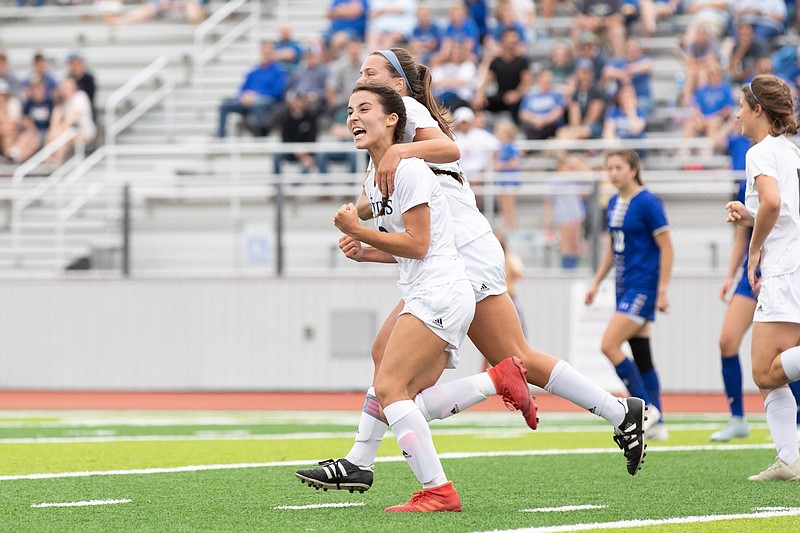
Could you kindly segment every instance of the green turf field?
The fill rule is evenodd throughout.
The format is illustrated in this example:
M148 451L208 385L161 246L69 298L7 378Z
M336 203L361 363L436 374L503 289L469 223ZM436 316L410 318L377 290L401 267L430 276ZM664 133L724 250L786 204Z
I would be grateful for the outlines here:
M723 416L670 416L670 441L650 444L643 470L633 478L626 473L624 458L603 421L588 415L543 414L539 431L529 432L518 415L502 413L465 413L431 426L446 472L461 494L463 513L401 514L383 513L385 507L403 502L419 487L389 434L382 445L373 488L364 494L341 491L315 491L293 477L295 469L348 452L358 413L238 412L32 412L0 411L0 531L228 531L469 532L503 530L532 531L703 531L800 531L800 483L748 482L746 476L766 468L775 458L763 418L751 420L751 437L728 445L711 445L707 436L723 422Z

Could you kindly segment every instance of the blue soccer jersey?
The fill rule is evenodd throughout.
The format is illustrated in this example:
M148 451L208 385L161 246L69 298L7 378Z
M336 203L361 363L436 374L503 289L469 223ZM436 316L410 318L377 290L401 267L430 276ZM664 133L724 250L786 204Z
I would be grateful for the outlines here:
M636 195L626 200L614 195L609 201L607 215L607 223L611 236L613 249L616 280L616 291L618 296L633 289L650 293L654 296L657 292L660 266L660 250L655 240L655 236L668 229L668 221L661 199L646 189L641 189Z

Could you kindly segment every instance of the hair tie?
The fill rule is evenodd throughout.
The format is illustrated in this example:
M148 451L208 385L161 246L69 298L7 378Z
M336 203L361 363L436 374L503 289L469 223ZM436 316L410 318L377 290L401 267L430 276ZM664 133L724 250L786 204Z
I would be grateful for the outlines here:
M395 53L391 50L387 49L388 50L378 50L377 52L384 56L391 64L398 74L400 74L406 83L407 91L411 94L414 92L409 81L404 71L401 66L399 61Z

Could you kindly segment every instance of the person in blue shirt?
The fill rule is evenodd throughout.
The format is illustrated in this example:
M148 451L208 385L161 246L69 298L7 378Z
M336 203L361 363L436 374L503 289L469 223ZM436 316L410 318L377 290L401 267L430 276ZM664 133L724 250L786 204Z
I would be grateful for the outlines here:
M421 63L426 64L430 64L433 56L439 51L442 39L442 32L440 27L432 18L429 6L425 4L420 4L417 9L417 24L413 30L409 45L409 49L417 50L421 55Z
M325 45L329 47L333 57L337 57L339 52L346 44L350 40L364 41L366 33L366 28L369 8L367 0L332 0L325 15L330 21L330 26L323 36Z
M462 46L466 48L477 58L480 54L481 37L479 28L475 21L468 17L467 8L461 4L453 4L449 10L449 22L445 28L442 43L442 55L449 56L450 49L455 46Z
M566 106L566 102L563 94L553 89L553 73L546 69L539 72L537 88L524 97L519 110L519 121L527 138L533 140L547 139L554 137L559 127L563 125Z
M707 84L701 85L695 90L691 104L692 114L684 125L683 134L684 138L691 138L700 135L710 138L714 138L717 132L722 129L736 103L735 103L730 85L723 80L722 69L718 63L712 63L707 73L708 79Z
M507 30L515 31L519 36L520 50L523 54L526 49L527 33L514 7L509 3L502 3L497 6L495 16L496 22L485 39L485 47L487 52L491 54L495 54L499 52L502 35Z
M591 305L603 280L613 267L615 271L616 293L616 310L608 325L601 342L601 350L615 367L616 372L632 396L642 398L648 406L649 411L644 439L663 440L668 436L662 421L659 378L652 360L650 345L650 323L654 321L656 311L665 312L669 309L668 288L671 276L674 255L667 216L662 201L644 186L641 176L641 166L638 154L634 150L622 149L607 152L605 159L610 182L619 192L609 200L606 219L611 239L593 282L585 297L585 305ZM621 351L624 341L629 344L633 357L633 362Z
M247 74L239 90L237 97L222 100L219 111L218 137L222 138L226 136L226 124L227 116L231 113L238 113L244 117L249 128L258 136L264 135L262 129L268 114L275 105L283 100L284 93L288 75L274 59L274 42L265 39L261 44L261 62Z
M634 39L628 39L626 43L626 52L624 57L611 58L603 69L601 83L612 96L622 84L631 83L636 93L639 106L643 108L648 114L652 111L655 103L652 94L652 82L653 62L651 58L643 54L640 43Z
M481 41L489 33L488 22L488 8L486 0L464 0L464 5L467 11L469 18L475 22L479 30L479 34Z
M646 137L647 115L644 109L639 106L637 97L632 85L624 85L618 90L615 100L615 104L608 108L606 112L602 138L609 139L629 139L642 138Z
M300 63L303 54L303 50L299 42L292 37L292 27L288 24L284 24L279 27L279 38L275 43L275 49L274 56L275 60L279 62L283 69L288 73L292 73Z

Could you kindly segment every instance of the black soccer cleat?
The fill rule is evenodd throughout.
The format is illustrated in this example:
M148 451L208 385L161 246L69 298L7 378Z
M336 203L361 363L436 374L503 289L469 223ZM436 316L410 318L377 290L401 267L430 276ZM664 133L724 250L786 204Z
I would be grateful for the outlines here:
M627 470L630 475L635 475L641 468L644 461L646 446L644 439L644 424L646 419L645 414L646 409L645 402L639 398L632 397L620 400L627 412L621 425L615 429L613 439L623 452L627 461Z
M301 482L318 490L349 490L350 494L356 491L363 493L372 486L374 474L371 470L363 469L351 463L345 459L330 459L319 463L320 468L298 470L295 475Z

